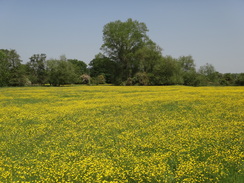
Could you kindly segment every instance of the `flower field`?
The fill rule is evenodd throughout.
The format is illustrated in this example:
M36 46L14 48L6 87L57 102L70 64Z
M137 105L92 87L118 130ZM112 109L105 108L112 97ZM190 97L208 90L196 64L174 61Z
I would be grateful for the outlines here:
M145 182L163 182L167 183L188 182L217 182L240 183L244 182L244 87L195 87L173 86L147 86L143 87L137 86L130 87L116 86L71 86L67 87L32 87L0 88L0 182L89 182L93 183L106 182L126 182L130 183Z

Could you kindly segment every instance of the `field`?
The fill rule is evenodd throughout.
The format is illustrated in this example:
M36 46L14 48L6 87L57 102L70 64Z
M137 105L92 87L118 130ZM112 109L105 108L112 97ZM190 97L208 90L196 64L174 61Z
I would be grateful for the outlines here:
M119 86L71 86L67 87L32 87L0 88L0 182L122 182L163 182L167 183L188 182L217 182L240 183L244 182L244 87L200 87L166 86L125 87Z

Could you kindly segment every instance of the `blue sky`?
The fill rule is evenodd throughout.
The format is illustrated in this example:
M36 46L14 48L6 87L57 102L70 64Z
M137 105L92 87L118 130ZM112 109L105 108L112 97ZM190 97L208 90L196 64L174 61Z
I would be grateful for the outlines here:
M46 53L48 58L59 58L59 56L65 54L67 58L83 60L88 63L94 58L95 54L100 53L100 48L103 42L102 37L103 26L112 21L118 20L125 21L129 18L145 23L149 29L148 36L163 49L163 55L170 55L176 58L183 56L191 55L195 61L197 68L202 65L209 63L213 65L217 71L224 73L230 72L235 73L244 72L244 0L135 0L47 0L0 0L0 49L15 49L20 55L23 62L27 62L33 54Z

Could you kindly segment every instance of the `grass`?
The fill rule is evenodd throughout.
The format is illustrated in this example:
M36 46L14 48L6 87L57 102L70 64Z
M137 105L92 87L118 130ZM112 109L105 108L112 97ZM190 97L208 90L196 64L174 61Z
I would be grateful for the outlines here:
M133 87L111 86L71 86L69 87L50 87L0 88L0 182L164 182L168 183L185 182L227 182L240 183L244 182L244 114L244 87L206 87L160 86Z

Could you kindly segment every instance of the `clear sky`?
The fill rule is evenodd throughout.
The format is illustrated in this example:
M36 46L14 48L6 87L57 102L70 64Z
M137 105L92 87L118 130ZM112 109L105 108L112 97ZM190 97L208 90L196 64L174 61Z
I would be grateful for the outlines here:
M244 72L244 0L0 0L0 49L15 49L25 64L33 54L46 53L48 58L59 58L59 56L65 54L67 58L83 60L88 63L93 59L96 54L100 52L100 48L103 42L102 37L103 26L112 21L118 20L125 21L129 18L145 23L149 29L148 36L163 49L163 55L170 55L176 58L183 56L191 55L195 61L197 68L208 63L212 64L216 70L222 73L237 73Z

